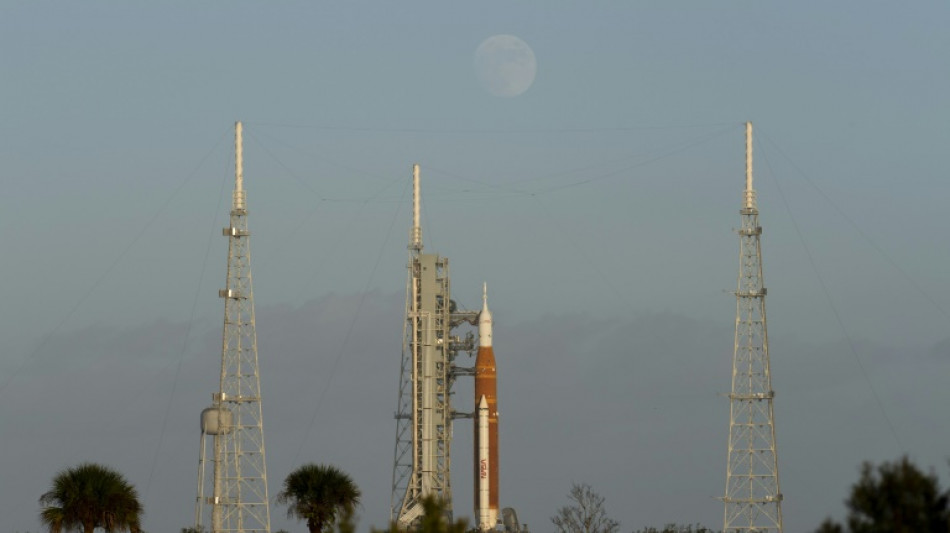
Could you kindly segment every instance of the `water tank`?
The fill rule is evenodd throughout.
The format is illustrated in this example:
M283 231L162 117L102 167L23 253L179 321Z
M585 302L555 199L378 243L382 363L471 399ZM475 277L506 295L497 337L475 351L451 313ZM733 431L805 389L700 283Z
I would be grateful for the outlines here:
M201 414L201 429L203 434L214 435L218 435L227 433L231 430L233 416L231 411L224 407L210 407L203 410Z

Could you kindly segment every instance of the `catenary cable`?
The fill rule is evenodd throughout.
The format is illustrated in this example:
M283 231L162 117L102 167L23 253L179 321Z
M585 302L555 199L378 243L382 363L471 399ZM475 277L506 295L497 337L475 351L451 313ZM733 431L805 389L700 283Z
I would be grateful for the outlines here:
M183 338L174 378L162 422L158 440L145 486L144 499L147 499L160 454L173 402L181 376L182 365L187 351L191 333L196 319L195 315L202 292L201 290L209 259L211 250L213 246L213 238L218 233L212 230L209 235L190 314L186 330ZM212 227L217 228L216 223L221 210L222 201L225 195L230 176L225 172L222 181L217 204L212 221Z
M802 177L829 205L833 207L844 220L848 222L857 233L869 243L871 247L879 253L905 280L909 284L941 314L946 318L950 318L946 310L934 300L932 296L927 292L898 264L896 260L880 246L835 202L791 159L771 138L764 134L763 135L776 150Z
M852 355L890 433L900 450L905 449L893 423L888 415L881 398L870 379L869 374L862 361L855 346L854 340L848 331L831 295L830 291L818 267L785 195L780 183L774 177L774 172L767 155L763 154L763 158L769 168L772 181L778 192L811 267L817 279L822 292L845 339Z
M397 207L383 242L379 249L375 262L371 270L369 278L362 292L352 319L344 336L343 342L331 366L323 387L320 392L304 436L291 464L296 464L316 421L324 398L333 380L336 370L348 344L368 292L382 258L384 250L389 241L401 211L401 207Z
M96 292L100 286L110 275L170 204L187 185L195 178L207 159L215 152L228 132L224 132L212 149L201 158L196 166L161 205L105 270L82 295L59 322L42 339L27 355L18 366L0 386L0 395L7 387L22 371L28 362L34 359L48 343L80 308L84 302Z

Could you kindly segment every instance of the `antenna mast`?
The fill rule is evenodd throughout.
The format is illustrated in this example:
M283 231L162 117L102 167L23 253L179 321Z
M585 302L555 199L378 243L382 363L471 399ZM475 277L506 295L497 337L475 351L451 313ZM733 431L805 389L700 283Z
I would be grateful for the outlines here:
M410 234L410 243L409 248L414 256L418 255L421 251L423 247L422 241L421 218L420 168L418 164L413 164L413 223Z
M270 533L270 525L257 346L250 262L249 233L247 223L246 196L243 184L242 124L238 121L235 125L235 184L229 227L222 231L229 240L229 250L226 289L219 291L219 296L225 299L225 305L220 382L220 391L212 395L212 406L202 411L201 418L201 441L195 526L200 532L205 507L211 508L211 533ZM212 496L205 496L206 436L212 436L213 459Z
M746 184L741 212L742 224L740 230L740 264L738 277L735 343L730 401L730 419L723 533L783 532L781 508L782 496L779 485L773 406L774 393L771 384L765 305L766 290L763 283L760 237L763 229L759 226L755 192L752 185L752 124L746 122Z

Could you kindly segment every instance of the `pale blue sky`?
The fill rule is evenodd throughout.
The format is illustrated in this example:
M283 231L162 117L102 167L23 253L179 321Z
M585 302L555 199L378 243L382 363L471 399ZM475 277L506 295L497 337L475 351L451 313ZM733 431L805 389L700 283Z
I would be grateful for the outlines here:
M538 357L498 350L501 370L507 356L528 382L501 381L510 492L526 500L509 502L540 533L574 479L601 487L626 530L673 520L720 524L728 406L714 394L728 390L738 242L735 236L744 170L743 121L753 120L770 325L788 531L810 531L826 514L839 514L845 490L862 459L892 459L904 451L947 478L944 428L947 393L936 378L949 370L946 220L950 75L947 3L832 2L390 3L237 2L10 2L0 3L0 245L2 249L0 396L1 479L32 472L29 488L3 483L0 516L9 531L37 530L35 501L55 469L99 453L102 445L58 432L57 404L87 406L90 413L70 415L126 433L151 435L150 444L117 453L117 463L148 478L148 531L174 531L190 522L191 506L167 494L193 492L197 417L214 384L214 371L184 381L177 369L200 360L214 366L214 342L222 310L215 291L223 283L227 244L221 237L233 171L232 122L245 121L245 156L256 303L266 317L310 316L286 354L264 353L279 342L261 334L262 371L283 375L294 360L318 376L291 401L280 398L280 381L266 391L265 426L289 403L326 428L318 398L364 387L358 377L325 390L327 368L340 356L340 376L373 374L374 391L359 400L374 440L391 440L409 212L407 188L411 163L422 164L426 248L451 257L454 293L463 306L476 307L482 281L488 281L498 336ZM539 66L534 86L517 98L493 98L474 77L473 52L485 38L501 33L516 35L533 47ZM593 397L589 432L608 442L594 457L571 458L576 447L553 437L563 422L517 400L546 398L537 374ZM325 347L304 333L328 329L322 306L330 293L352 304L367 290L387 321L375 323L353 310L341 322L360 320L362 335L392 352L351 359L352 346ZM695 499L656 493L614 477L611 465L624 464L625 479L683 456L697 456ZM364 528L388 516L389 444L375 470L359 471L367 493ZM152 384L141 421L100 407L129 402L134 390L107 392L114 380ZM319 435L269 434L269 448L344 453ZM580 468L549 478L531 455L540 447ZM154 358L97 382L123 350L148 351ZM572 352L548 339L565 320L584 324ZM649 390L651 374L690 384L696 394ZM680 426L650 418L652 401L689 415ZM651 428L667 428L682 447L635 441ZM659 339L623 338L616 331L657 331L656 320L672 328ZM456 512L467 516L469 500L460 462ZM270 470L272 491L292 464L286 453ZM600 374L628 377L629 386L600 391ZM155 417L188 445L164 444ZM705 360L700 384L692 366L670 354ZM64 441L41 454L34 443L51 436ZM817 442L828 461L819 468L807 448ZM182 476L155 480L153 463ZM828 480L795 477L812 466ZM458 438L457 460L467 457L469 440ZM291 526L276 509L275 528ZM287 357L278 372L267 358ZM547 357L574 365L551 368ZM614 353L630 372L618 373Z

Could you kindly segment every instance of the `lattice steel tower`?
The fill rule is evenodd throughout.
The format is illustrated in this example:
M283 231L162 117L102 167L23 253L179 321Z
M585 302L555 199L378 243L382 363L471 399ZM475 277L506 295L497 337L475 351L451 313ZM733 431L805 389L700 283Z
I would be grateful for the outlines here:
M781 500L777 459L773 405L765 306L760 239L762 229L759 225L755 192L752 185L752 124L746 122L746 184L739 232L740 240L740 261L737 293L737 309L730 409L730 420L724 518L724 532L782 532Z
M235 124L235 185L229 226L222 233L230 239L226 288L218 293L225 300L220 391L213 394L212 406L203 411L201 417L201 441L195 526L201 529L203 510L210 508L212 533L234 532L270 533L270 519L266 472L260 384L250 261L249 233L247 223L246 195L243 186L242 123ZM212 495L205 495L207 436L212 440Z
M450 477L451 424L454 418L472 418L472 413L456 413L452 407L452 385L459 375L474 375L474 369L456 367L454 361L459 352L475 350L474 335L470 332L463 338L453 335L453 330L463 323L476 324L478 312L457 312L450 296L449 260L436 254L423 254L420 220L420 194L419 165L413 165L413 223L410 232L406 309L396 417L397 423L391 498L391 518L404 528L411 527L422 514L422 500L431 495L444 501L451 517L452 495Z

